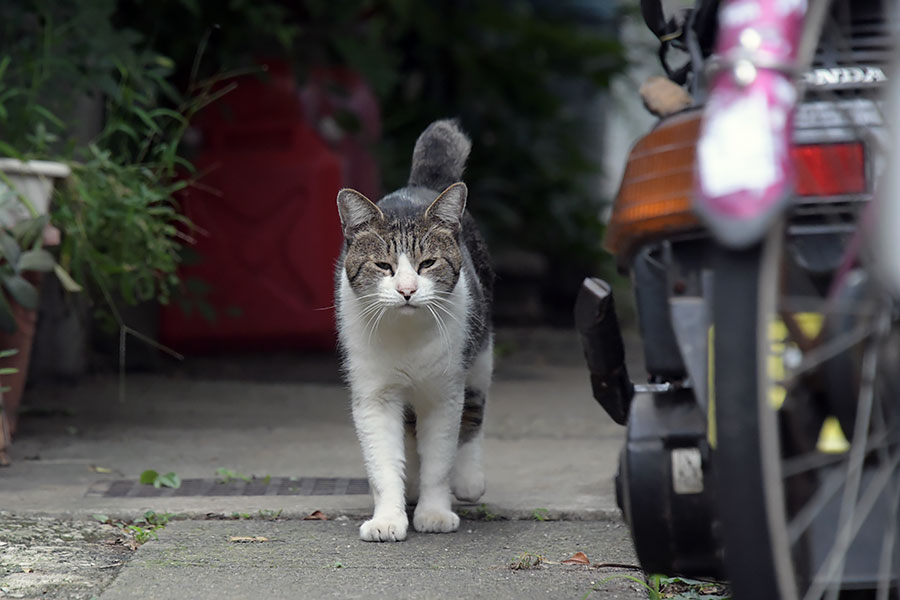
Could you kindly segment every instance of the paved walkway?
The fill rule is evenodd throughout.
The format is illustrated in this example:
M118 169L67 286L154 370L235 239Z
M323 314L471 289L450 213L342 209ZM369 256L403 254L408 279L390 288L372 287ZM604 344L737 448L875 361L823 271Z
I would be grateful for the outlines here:
M135 480L145 469L176 473L183 479L216 479L226 468L238 482L220 489L241 491L244 475L260 486L278 478L308 482L310 478L350 480L366 477L349 416L346 391L337 380L333 358L270 357L268 361L196 360L165 374L127 376L125 400L121 402L116 376L96 376L71 384L41 385L29 391L21 431L12 448L13 466L0 471L0 508L17 517L39 515L87 522L97 512L118 520L136 519L149 510L179 517L134 554L103 598L243 598L251 593L265 598L370 597L431 598L449 597L534 598L583 597L609 570L544 563L539 569L509 570L512 559L527 552L557 562L581 550L594 562L636 562L616 505L612 480L623 433L592 399L574 334L530 335L520 332L500 337L507 356L500 359L486 419L485 447L488 489L481 504L457 507L466 516L458 533L446 535L411 534L406 544L389 545L360 543L355 528L372 507L369 495L279 495L271 484L267 495L106 497L111 480ZM15 574L16 587L9 585L10 570L17 567L0 545L0 595L35 592L21 586L29 572ZM642 598L632 583L617 578L601 597ZM316 510L328 515L327 523L300 520ZM266 542L232 542L230 537L266 537ZM238 521L208 519L234 516Z

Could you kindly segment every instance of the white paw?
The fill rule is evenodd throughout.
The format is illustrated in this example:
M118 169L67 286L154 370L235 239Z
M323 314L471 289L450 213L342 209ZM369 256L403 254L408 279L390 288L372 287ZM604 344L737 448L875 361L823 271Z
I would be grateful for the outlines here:
M484 494L486 487L485 477L483 471L479 470L472 469L454 473L451 486L454 495L459 501L468 502L475 502Z
M360 538L365 541L377 542L400 541L405 540L407 536L408 520L406 514L401 513L388 517L383 516L371 519L363 523L360 527Z
M414 514L413 523L416 530L420 532L427 532L444 533L456 531L458 529L460 520L458 516L450 510L444 509L427 508L417 507Z

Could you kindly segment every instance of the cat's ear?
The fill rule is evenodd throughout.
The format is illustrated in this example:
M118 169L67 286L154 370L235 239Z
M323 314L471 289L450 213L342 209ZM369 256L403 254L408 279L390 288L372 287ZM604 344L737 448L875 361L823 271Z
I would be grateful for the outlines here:
M467 188L465 184L461 182L457 182L445 189L432 203L426 211L426 217L430 218L434 218L452 225L459 225L465 210L467 195Z
M337 202L338 210L343 230L346 235L351 230L373 220L385 218L382 211L372 202L362 194L353 189L345 188L338 191Z

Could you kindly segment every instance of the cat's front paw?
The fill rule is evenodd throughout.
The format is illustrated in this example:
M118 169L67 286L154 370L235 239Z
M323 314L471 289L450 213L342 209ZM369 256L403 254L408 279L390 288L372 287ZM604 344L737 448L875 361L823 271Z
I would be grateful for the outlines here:
M458 530L460 519L452 510L423 507L419 506L414 513L413 523L416 530L420 532L425 532L446 533Z
M363 523L360 527L360 537L363 541L378 542L384 542L403 541L407 538L408 520L406 514L401 513L396 515L375 517Z

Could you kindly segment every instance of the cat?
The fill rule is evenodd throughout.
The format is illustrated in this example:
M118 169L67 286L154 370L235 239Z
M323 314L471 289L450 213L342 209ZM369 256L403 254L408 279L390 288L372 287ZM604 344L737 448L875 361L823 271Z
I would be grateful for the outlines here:
M438 120L426 128L415 143L408 186L385 196L376 204L354 189L340 190L337 202L345 243L336 270L335 302L339 344L345 376L350 388L353 421L361 446L374 502L374 515L360 526L360 538L366 541L402 541L408 534L407 502L416 503L412 524L418 532L450 532L458 529L460 517L451 510L451 492L460 501L476 501L485 491L482 448L484 411L493 369L493 339L491 309L494 276L485 243L466 208L468 189L461 179L472 143L453 120Z

